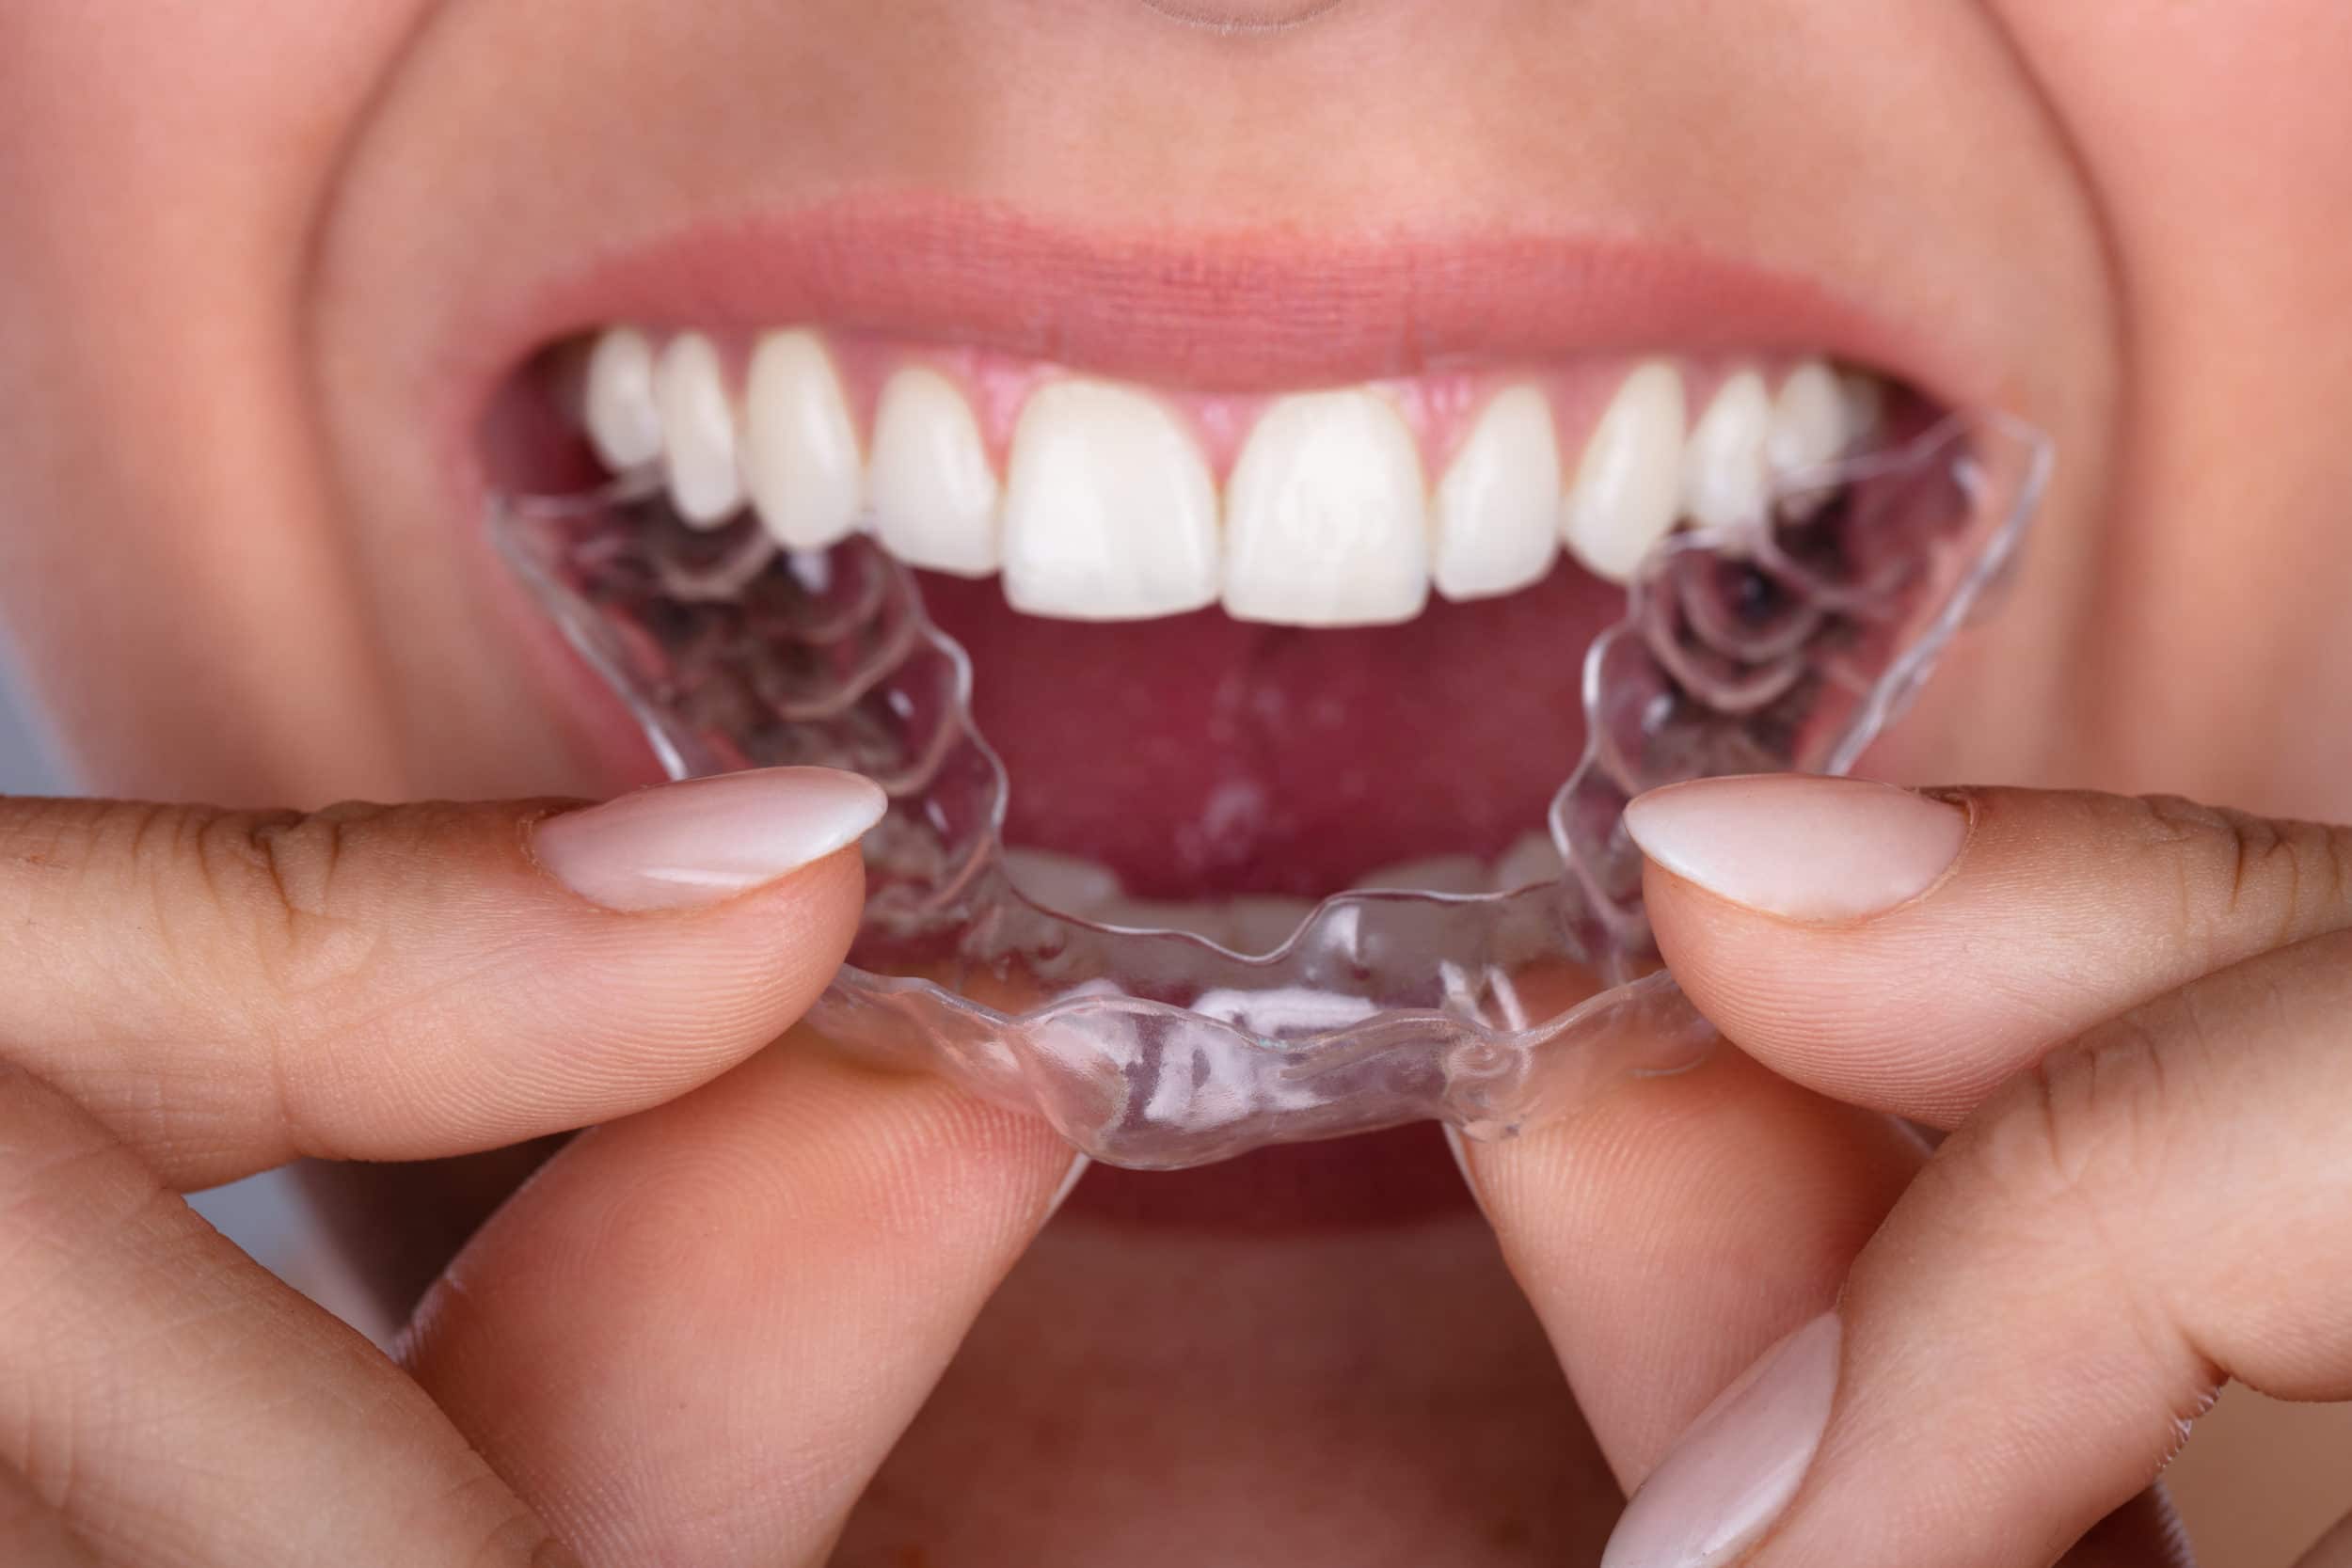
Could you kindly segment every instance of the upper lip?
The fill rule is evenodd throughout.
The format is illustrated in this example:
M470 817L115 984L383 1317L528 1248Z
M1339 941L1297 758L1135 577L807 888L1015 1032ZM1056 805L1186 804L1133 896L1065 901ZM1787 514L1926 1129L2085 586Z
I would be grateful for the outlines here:
M1506 358L1522 362L1585 353L1784 350L1823 354L1892 374L1949 407L1997 401L1991 372L1817 279L1771 271L1682 245L1519 231L1468 237L1393 231L1344 235L1261 231L1089 232L962 202L866 198L671 233L546 281L521 297L497 301L457 333L446 429L461 469L474 470L473 434L492 394L536 348L620 320L728 330L803 323L975 344L1155 385L1218 390L1275 390L1402 375L1448 361Z

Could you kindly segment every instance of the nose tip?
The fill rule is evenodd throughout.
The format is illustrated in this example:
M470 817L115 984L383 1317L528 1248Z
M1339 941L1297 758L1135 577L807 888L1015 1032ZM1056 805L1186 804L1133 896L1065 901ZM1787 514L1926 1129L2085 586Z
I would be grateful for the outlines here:
M1272 31L1297 25L1338 8L1346 0L1140 0L1141 4L1170 18L1190 24L1224 31Z

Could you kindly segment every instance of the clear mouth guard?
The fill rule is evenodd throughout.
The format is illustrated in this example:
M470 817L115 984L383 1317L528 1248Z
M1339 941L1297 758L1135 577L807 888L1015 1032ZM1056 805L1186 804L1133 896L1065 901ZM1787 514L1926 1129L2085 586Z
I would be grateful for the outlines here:
M1583 661L1584 753L1549 805L1549 834L1565 869L1512 890L1478 895L1358 891L1329 896L1270 951L1245 954L1184 930L1121 927L1057 910L1016 885L1001 835L1011 780L970 717L971 663L926 616L917 578L862 535L816 553L784 551L752 520L709 533L681 524L652 480L632 475L584 496L495 502L495 541L575 646L628 704L671 776L802 763L853 768L883 785L893 806L866 842L869 895L855 947L810 1022L834 1043L867 1059L941 1072L996 1101L1042 1115L1086 1154L1124 1166L1176 1169L1257 1148L1434 1118L1486 1139L1554 1117L1613 1076L1690 1066L1715 1038L1660 969L1640 903L1641 859L1622 830L1622 808L1643 789L1695 776L1773 770L1844 771L1915 693L1944 646L2010 567L2050 467L2045 438L2005 415L1951 417L1891 449L1841 462L1781 485L1768 518L1740 530L1671 533L1636 574L1623 619L1588 645L1560 651Z

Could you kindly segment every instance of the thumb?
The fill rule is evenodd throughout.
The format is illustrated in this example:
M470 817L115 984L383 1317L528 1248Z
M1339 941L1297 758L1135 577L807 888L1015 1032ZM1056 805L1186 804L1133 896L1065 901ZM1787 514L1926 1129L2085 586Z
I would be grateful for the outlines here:
M2352 924L2352 831L2258 818L2171 800L2002 789L1915 792L1859 780L1772 775L1697 781L1645 794L1626 810L1626 827L1648 857L1645 898L1664 958L1692 1000L1737 1044L1781 1074L1834 1097L1947 1128L1960 1123L1997 1085L2064 1040L2208 973Z
M308 816L92 801L0 800L0 1064L24 1068L78 1100L180 1186L211 1185L303 1155L394 1160L462 1153L610 1118L665 1101L720 1073L778 1036L818 995L849 948L862 906L862 867L850 847L884 811L882 792L855 774L789 768L670 784L581 810L561 802L340 806Z

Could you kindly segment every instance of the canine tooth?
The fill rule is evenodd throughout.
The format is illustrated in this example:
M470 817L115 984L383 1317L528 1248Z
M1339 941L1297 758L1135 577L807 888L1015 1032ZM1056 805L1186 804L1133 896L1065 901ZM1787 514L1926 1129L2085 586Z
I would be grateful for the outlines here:
M1587 443L1565 508L1564 531L1566 546L1596 575L1620 583L1630 580L1645 555L1672 529L1680 504L1686 412L1682 375L1673 364L1651 360L1628 374Z
M605 468L617 474L656 462L662 454L661 417L656 395L656 351L647 336L635 328L615 327L601 334L591 350L585 374L584 422L590 440Z
M1085 918L1121 897L1122 888L1117 874L1098 863L1057 852L1009 847L1003 852L1004 869L1016 887L1029 899L1063 914Z
M1380 867L1357 879L1351 886L1358 891L1394 891L1455 895L1482 894L1488 890L1489 869L1473 855L1456 854L1428 857Z
M1201 609L1216 599L1219 557L1216 497L1206 462L1193 440L1159 403L1140 393L1109 384L1073 379L1051 384L1030 396L1016 428L1005 492L1004 590L1014 609L1043 615L1099 621L1148 618Z
M1507 594L1540 579L1549 568L1556 547L1561 467L1549 403L1536 388L1522 386L1508 388L1488 404L1437 489L1435 507L1438 542L1433 576L1437 591L1454 601Z
M1836 459L1846 445L1848 417L1844 395L1834 372L1819 361L1807 361L1789 372L1774 399L1766 447L1769 463L1776 478L1804 473Z
M1298 626L1397 623L1417 615L1427 598L1431 549L1417 442L1394 410L1372 391L1345 390L1285 396L1265 411L1245 443L1228 485L1224 605L1238 619Z
M657 363L656 383L669 486L675 509L691 524L709 528L725 520L741 507L745 495L739 471L735 419L716 347L701 334L686 333L667 343Z
M1772 401L1760 373L1742 370L1724 382L1692 432L1685 455L1686 510L1701 527L1723 529L1752 522L1764 515L1770 495L1764 450L1772 417Z
M792 330L763 336L755 348L747 373L741 462L745 486L768 531L789 549L814 549L834 544L852 531L862 503L862 464L846 396L825 343L811 331Z
M896 372L883 387L876 417L868 482L877 535L891 552L909 564L971 577L984 577L996 571L1001 560L998 510L1000 489L968 402L953 383L930 368L911 367Z

